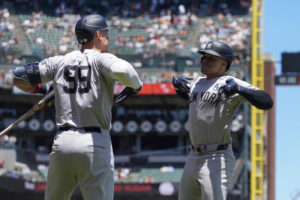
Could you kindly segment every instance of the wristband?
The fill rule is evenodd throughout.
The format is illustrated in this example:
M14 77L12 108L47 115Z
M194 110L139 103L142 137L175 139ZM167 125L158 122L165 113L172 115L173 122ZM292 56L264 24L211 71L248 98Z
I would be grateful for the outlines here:
M37 83L35 90L31 93L35 94L39 92L41 87L41 86L40 82L38 85Z

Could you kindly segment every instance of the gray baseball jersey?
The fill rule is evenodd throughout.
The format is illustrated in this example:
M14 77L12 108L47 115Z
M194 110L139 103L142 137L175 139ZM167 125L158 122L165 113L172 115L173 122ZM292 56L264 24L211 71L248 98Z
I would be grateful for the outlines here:
M117 57L109 53L100 53L94 50L86 49L83 54L79 51L74 51L64 56L57 56L46 59L38 63L42 81L46 82L54 80L55 101L56 115L56 122L58 127L66 126L69 127L99 127L107 129L111 129L111 110L113 102L113 97L114 85L117 80L124 85L136 89L141 87L142 83L133 67L128 62Z
M191 141L192 145L211 144L227 144L231 143L230 131L232 118L237 108L241 102L248 102L245 98L238 94L235 94L229 97L225 97L225 95L220 92L219 87L226 85L225 81L229 78L233 78L237 83L239 85L250 88L254 89L258 89L248 83L236 78L229 76L223 76L208 80L205 78L199 78L194 82L192 84L191 89L189 109L189 134Z
M229 144L227 149L216 151L197 153L193 151L190 151L184 168L180 183L178 199L183 200L189 199L190 200L208 200L221 199L226 200L235 163L234 156L231 144L230 130L232 118L238 106L242 102L248 102L245 98L238 94L227 97L223 94L220 88L226 84L226 80L232 77L237 84L248 88L259 89L245 82L230 76L222 76L213 79L199 78L194 82L192 83L191 88L189 110L189 134L192 145L212 145Z
M82 53L79 51L74 51L64 56L51 57L40 62L39 67L42 82L47 82L53 80L55 95L56 121L58 127L67 127L70 129L58 131L55 137L50 155L50 164L47 179L47 183L45 195L45 200L71 199L70 198L77 184L79 185L84 199L93 200L99 199L108 200L112 200L114 192L113 186L114 158L109 130L111 126L111 110L113 102L114 83L117 81L126 86L136 89L140 88L142 84L135 70L128 62L108 53L100 53L94 50L87 49ZM79 129L85 127L101 127L101 133L92 130L84 129Z

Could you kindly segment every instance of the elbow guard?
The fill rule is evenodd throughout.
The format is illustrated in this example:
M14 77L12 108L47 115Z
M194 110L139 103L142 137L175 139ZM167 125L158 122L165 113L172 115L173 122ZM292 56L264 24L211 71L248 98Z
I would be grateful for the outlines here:
M39 66L38 68L38 63L34 63L30 64L27 64L21 67L18 67L14 69L11 71L12 75L16 78L24 81L29 82L32 84L30 85L35 85L42 82L40 77Z

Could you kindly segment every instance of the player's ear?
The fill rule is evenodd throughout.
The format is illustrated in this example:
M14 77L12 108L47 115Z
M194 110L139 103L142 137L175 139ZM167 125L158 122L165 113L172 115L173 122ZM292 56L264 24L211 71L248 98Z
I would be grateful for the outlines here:
M99 31L97 31L95 36L98 37L96 38L100 40L102 35L101 36L101 32Z

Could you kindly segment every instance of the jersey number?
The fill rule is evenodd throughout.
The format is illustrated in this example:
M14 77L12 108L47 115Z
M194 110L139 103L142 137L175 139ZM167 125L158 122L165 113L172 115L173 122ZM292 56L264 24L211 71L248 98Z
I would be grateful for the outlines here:
M91 88L91 67L89 66L79 66L81 67L75 66L66 66L64 70L64 79L69 83L69 87L65 86L63 88L65 93L75 93L77 89L79 93L88 93Z

